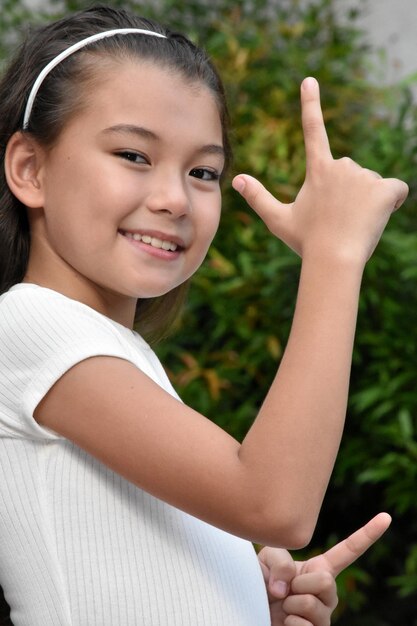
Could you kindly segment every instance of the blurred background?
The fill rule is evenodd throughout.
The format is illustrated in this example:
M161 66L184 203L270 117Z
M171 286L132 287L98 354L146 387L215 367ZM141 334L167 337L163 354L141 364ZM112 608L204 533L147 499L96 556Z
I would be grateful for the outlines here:
M320 82L325 120L335 158L345 154L383 175L403 178L410 186L409 200L392 218L364 276L353 363L350 399L344 438L313 541L298 557L310 556L334 544L383 509L393 515L393 526L379 543L338 578L340 603L333 623L339 626L417 626L417 81L417 5L415 0L382 1L326 0L245 0L238 3L225 0L157 0L145 2L112 0L114 5L128 7L187 33L211 53L226 83L231 112L235 158L231 174L243 170L256 176L283 201L292 201L303 181L305 162L300 120L299 85L305 75L315 75ZM231 188L229 179L225 181L223 222L205 263L194 279L185 313L171 336L156 348L182 398L239 438L244 436L270 384L289 334L301 261L270 234ZM0 64L6 58L27 26L92 4L79 0L0 0Z

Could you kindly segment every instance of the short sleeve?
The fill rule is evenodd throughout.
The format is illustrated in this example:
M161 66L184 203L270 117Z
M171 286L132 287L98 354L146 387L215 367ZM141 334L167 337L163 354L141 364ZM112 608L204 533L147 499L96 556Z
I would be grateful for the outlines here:
M51 290L32 285L21 284L0 297L0 436L5 436L42 439L54 439L62 437L38 424L32 415L36 407L52 386L69 369L81 361L94 356L112 356L131 361L130 353L123 339L123 335L107 317L80 303Z

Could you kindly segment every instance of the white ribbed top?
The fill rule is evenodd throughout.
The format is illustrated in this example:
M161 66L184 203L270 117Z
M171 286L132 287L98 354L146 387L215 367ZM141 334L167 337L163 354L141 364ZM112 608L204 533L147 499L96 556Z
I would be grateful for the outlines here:
M269 626L270 620L265 588L260 568L252 545L186 514L147 494L113 472L69 441L38 425L33 417L34 408L58 378L77 362L94 355L110 355L126 359L142 370L170 393L176 395L155 354L140 336L84 305L50 290L22 283L0 298L0 582L12 610L11 617L14 626Z

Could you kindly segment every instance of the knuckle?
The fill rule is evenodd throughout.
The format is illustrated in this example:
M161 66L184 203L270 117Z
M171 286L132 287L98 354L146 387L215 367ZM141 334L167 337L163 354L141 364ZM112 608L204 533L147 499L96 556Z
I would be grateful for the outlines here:
M308 594L306 594L303 599L304 612L309 613L313 611L314 611L319 601L318 600L315 596Z
M323 128L323 116L320 109L315 108L310 105L309 110L304 113L303 118L303 124L304 132L314 133Z
M294 597L289 596L284 602L283 605L284 610L289 614L293 612L300 612L305 615L309 615L314 614L320 604L320 600L315 596L311 594L301 594ZM296 604L293 602L296 597Z
M330 161L324 157L319 154L315 154L314 159L311 159L309 166L311 174L315 177L315 183L319 182L322 177L327 175L329 171L329 165L334 161Z
M402 181L400 181L401 185L399 186L402 188L401 195L405 198L408 196L409 192L409 188L408 184Z
M280 566L280 570L284 576L288 578L292 578L294 576L296 569L295 563L294 562L284 561Z
M313 135L319 130L321 130L323 123L321 116L312 114L310 114L304 118L303 125L305 134Z
M321 584L322 592L328 594L332 594L336 600L337 605L337 592L336 581L330 572L324 572L321 580Z
M348 156L344 156L339 159L338 160L339 164L344 167L355 168L360 168L360 166L350 157Z
M369 170L372 175L379 180L383 178L381 174L378 172L373 170Z
M321 586L324 592L325 591L330 591L336 588L336 585L335 580L333 576L330 572L326 571L320 572L321 576Z

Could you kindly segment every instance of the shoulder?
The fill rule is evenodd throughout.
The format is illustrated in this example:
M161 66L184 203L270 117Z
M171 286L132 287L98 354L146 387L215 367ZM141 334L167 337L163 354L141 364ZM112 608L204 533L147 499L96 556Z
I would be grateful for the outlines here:
M25 284L21 283L13 287L0 297L1 328L15 328L20 326L22 330L29 324L31 328L39 324L50 329L55 329L65 328L73 324L74 320L84 321L86 325L89 321L100 327L112 328L110 320L93 309L56 291L33 284Z
M79 301L70 298L56 291L33 284L17 284L0 297L0 339L7 342L20 337L27 347L35 347L39 343L54 350L65 345L72 348L76 345L90 345L96 341L105 342L110 341L114 344L125 345L132 336L132 332Z
M56 291L36 285L24 283L16 285L0 297L0 343L5 348L2 355L0 350L0 368L7 368L8 355L17 355L17 361L26 363L28 367L35 367L38 371L45 366L49 370L58 366L57 370L64 371L78 362L94 356L113 356L129 361L168 391L176 395L156 354L144 339L136 332L118 323L79 301L71 299Z
M67 297L56 291L30 284L18 284L0 297L0 343L2 347L0 354L0 370L4 372L12 368L26 371L32 368L38 378L43 372L48 374L48 380L51 371L62 373L79 362L94 356L114 356L130 362L171 393L173 389L157 356L144 339L137 333L103 315L85 304Z
M0 401L0 424L2 409L12 416L22 415L24 420L33 422L33 411L42 398L67 371L82 361L98 356L108 356L129 361L138 367L148 364L146 344L129 330L107 318L89 307L52 290L35 285L19 284L0 297L0 397L10 397L10 401Z

